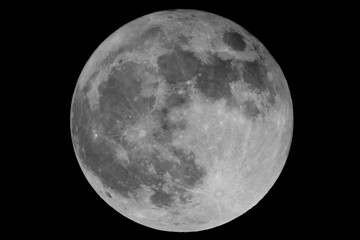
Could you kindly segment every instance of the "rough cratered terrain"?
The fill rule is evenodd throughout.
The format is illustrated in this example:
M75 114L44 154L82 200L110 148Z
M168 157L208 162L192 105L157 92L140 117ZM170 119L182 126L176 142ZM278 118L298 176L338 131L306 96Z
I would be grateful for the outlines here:
M126 25L107 39L95 52L85 67L80 77L73 100L71 123L73 142L81 166L88 179L101 196L113 207L126 216L147 226L170 231L196 231L222 224L247 211L259 201L273 185L285 163L292 127L292 109L290 96L285 79L278 65L260 42L239 26L228 20L212 14L196 11L177 11L173 12L160 12L145 16Z

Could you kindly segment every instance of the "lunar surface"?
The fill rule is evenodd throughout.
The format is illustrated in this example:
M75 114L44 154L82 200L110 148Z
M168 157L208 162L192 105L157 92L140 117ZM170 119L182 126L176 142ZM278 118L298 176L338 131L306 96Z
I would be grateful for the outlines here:
M239 25L221 16L194 10L161 11L141 17L123 26L103 42L93 54L83 69L74 92L71 110L71 133L76 156L84 174L97 193L114 209L134 222L159 230L181 232L199 231L222 225L238 217L256 205L266 194L274 184L285 164L291 140L293 126L292 103L287 83L280 68L263 44Z

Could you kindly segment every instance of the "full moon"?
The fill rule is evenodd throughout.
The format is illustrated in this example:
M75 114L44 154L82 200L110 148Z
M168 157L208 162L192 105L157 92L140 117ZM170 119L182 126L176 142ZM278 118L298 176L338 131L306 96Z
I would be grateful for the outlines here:
M158 230L180 232L201 231L219 226L235 219L256 205L267 193L280 175L286 161L291 141L293 125L292 103L289 88L279 65L260 41L235 22L215 14L193 10L176 10L156 12L139 18L121 27L100 44L82 70L73 95L70 118L72 140L77 159L82 171L99 196L115 210L133 222Z

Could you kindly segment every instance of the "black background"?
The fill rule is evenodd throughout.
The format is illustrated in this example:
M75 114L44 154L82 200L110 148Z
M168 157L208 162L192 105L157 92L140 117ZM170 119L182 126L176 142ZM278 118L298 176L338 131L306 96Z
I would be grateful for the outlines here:
M269 5L237 3L205 4L176 4L150 3L146 5L139 2L132 4L124 4L100 6L102 4L77 6L73 5L52 5L29 6L29 11L21 15L20 32L24 34L20 47L32 57L25 60L32 68L24 74L31 77L31 84L25 78L21 84L26 88L31 89L31 111L25 106L27 120L31 128L27 130L29 137L28 142L29 170L31 177L22 180L26 197L25 218L14 220L15 223L25 223L27 231L36 234L49 234L53 236L84 236L110 238L140 237L145 234L149 237L211 237L216 235L237 238L282 237L286 238L303 237L313 234L325 234L330 232L328 223L333 221L337 208L330 205L331 198L323 199L330 186L336 185L327 168L330 162L329 153L325 151L329 124L324 119L329 113L329 108L324 105L324 93L334 81L326 76L323 69L329 69L333 65L328 52L337 42L329 26L337 22L333 6L307 4ZM71 102L76 84L82 70L90 56L105 39L123 25L137 18L150 13L175 8L204 10L227 18L242 26L262 42L279 64L288 82L294 107L294 129L291 147L286 164L279 178L266 196L254 207L240 217L222 226L204 232L188 234L171 234L154 230L135 223L119 214L104 202L87 182L77 162L71 141L70 126L70 116Z

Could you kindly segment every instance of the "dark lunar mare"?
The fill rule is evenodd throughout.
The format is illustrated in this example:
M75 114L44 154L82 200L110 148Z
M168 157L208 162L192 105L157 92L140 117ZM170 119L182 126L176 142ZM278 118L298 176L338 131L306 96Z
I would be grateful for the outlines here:
M179 130L184 130L186 127L186 123L185 119L180 119L176 122L171 121L169 118L169 114L173 109L182 108L187 108L190 103L190 95L188 87L182 83L171 85L171 89L166 99L165 100L165 104L159 108L154 110L152 113L153 117L159 122L159 128L154 129L153 136L156 141L162 144L166 144L172 142L172 135L174 131ZM183 90L180 95L179 90Z
M268 80L266 75L267 71L266 67L258 61L256 60L254 61L243 61L243 77L245 82L250 85L250 87L260 92L269 91L270 95L274 98L275 93L273 84Z
M223 42L232 48L233 50L238 51L244 51L246 47L246 43L244 40L244 38L240 33L231 31L225 31L223 35Z
M246 101L241 105L245 106L245 115L250 118L256 118L260 115L264 115L265 113L264 111L269 109L273 107L276 103L276 96L278 93L274 84L268 80L267 75L267 70L265 66L257 60L253 61L242 61L243 68L242 69L242 74L244 81L249 87L251 89L257 94L261 95L267 93L267 97L265 98L265 102L261 103L263 108L261 110L256 106L254 101Z
M123 136L123 132L129 125L133 125L142 117L149 114L155 102L155 97L140 97L142 79L135 75L137 64L127 61L111 71L107 81L102 82L98 87L99 95L99 108L94 111L90 110L89 102L85 100L79 101L75 100L73 106L73 117L72 121L73 131L73 137L78 138L79 150L79 156L84 166L98 176L105 187L111 189L126 198L136 197L143 186L149 187L153 192L150 199L154 205L162 208L171 206L178 196L182 203L189 202L191 194L188 190L193 188L200 184L206 173L205 169L197 166L194 153L187 153L179 149L171 148L170 150L180 163L167 158L156 148L148 149L136 148L133 143L129 143ZM157 130L158 134L167 136L167 139L153 139L163 145L170 142L173 131L180 127L179 124L173 124L167 118L170 109L181 106L187 102L187 98L174 93L169 96L163 109L153 112L158 118L161 127ZM116 155L116 144L121 145L127 153L128 161L124 159L118 159ZM94 140L93 131L94 126L102 126L102 136ZM167 186L165 179L165 174L169 174L173 182L179 182L172 186ZM83 91L89 91L90 87L85 87ZM86 92L77 95L87 95ZM166 185L169 190L164 190ZM149 170L153 168L155 173Z
M245 116L251 119L253 118L257 118L261 112L253 100L248 100L250 101L246 101L241 105L245 107L245 111L244 112Z
M224 60L216 55L210 55L210 64L204 64L195 56L193 52L186 51L175 45L170 53L159 56L158 60L159 72L166 80L170 86L174 86L192 79L192 78L196 77L195 86L205 97L213 101L222 99L226 99L229 101L233 101L230 85L229 84L239 79L239 73L236 68L232 68L231 60Z

